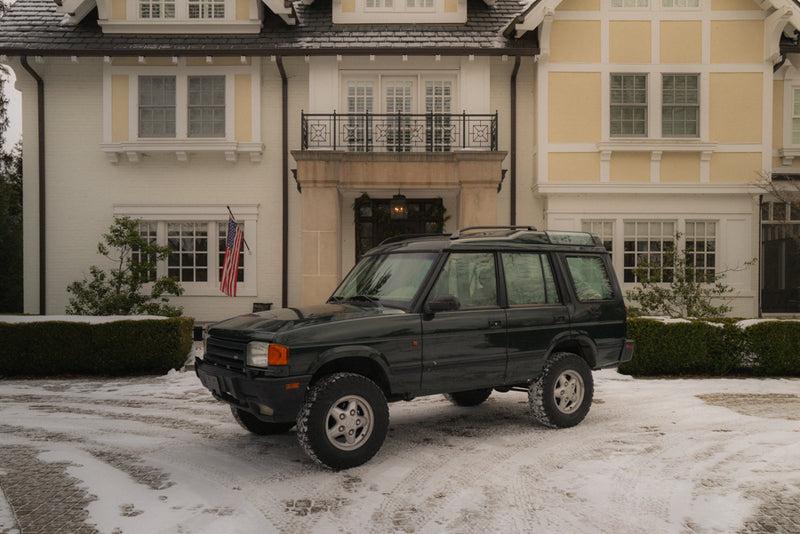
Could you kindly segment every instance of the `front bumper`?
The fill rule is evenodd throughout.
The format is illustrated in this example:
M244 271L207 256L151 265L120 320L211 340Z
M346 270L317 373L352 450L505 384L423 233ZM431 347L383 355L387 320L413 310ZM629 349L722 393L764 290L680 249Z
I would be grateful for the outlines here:
M287 422L294 421L303 403L306 390L312 376L274 377L252 377L237 371L224 368L199 359L195 363L196 373L201 382L217 399L252 413L261 420L268 422Z

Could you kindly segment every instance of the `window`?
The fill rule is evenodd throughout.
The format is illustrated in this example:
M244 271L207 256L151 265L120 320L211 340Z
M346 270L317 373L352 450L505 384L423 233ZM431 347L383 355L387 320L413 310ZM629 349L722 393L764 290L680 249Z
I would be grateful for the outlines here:
M410 9L433 9L434 5L434 0L407 0L407 7Z
M176 15L176 6L174 0L140 0L139 5L139 16L143 19L174 19Z
M425 84L425 112L434 114L431 124L425 134L433 151L449 151L453 136L453 126L451 117L453 100L452 95L453 91L452 82L445 80L427 80Z
M176 120L176 76L140 76L138 80L139 96L139 138L174 138L176 134L175 124Z
M666 8L695 8L699 7L699 0L662 0L662 6Z
M440 274L430 296L432 298L443 295L454 295L460 300L461 308L490 307L498 306L494 254L490 253L453 253L449 257Z
M672 279L672 265L670 254L674 249L675 245L676 225L674 221L624 221L623 267L624 271L623 278L626 283L638 282L636 270L641 267L648 278L669 283Z
M153 222L140 222L138 229L140 235L146 244L157 244L157 223ZM156 257L142 258L142 254L140 250L133 250L131 254L132 261L135 263L139 263L144 260L154 263L157 263ZM147 273L147 278L150 282L157 280L157 272L152 270Z
M188 17L191 19L225 19L225 0L188 0Z
M548 256L544 254L528 253L503 253L502 260L507 289L508 306L518 306L555 303L560 302Z
M408 114L413 112L413 80L390 80L384 83L385 99L385 113L390 114ZM411 151L412 123L410 117L388 117L386 132L387 151Z
M576 295L580 301L609 300L613 298L614 294L607 270L602 258L598 256L572 256L566 258L567 265L572 279Z
M188 76L188 137L225 137L225 76Z
M612 74L610 86L610 136L647 136L647 74Z
M762 312L771 313L791 313L795 314L800 312L800 208L783 202L764 202L761 207L761 297Z
M612 7L621 8L647 8L649 4L648 5L648 0L612 0Z
M699 74L663 74L662 79L662 135L666 137L697 137L699 133Z
M604 246L609 253L612 253L613 247L614 220L582 220L582 231L595 235L601 238Z
M792 130L791 134L792 138L792 144L796 145L800 144L800 88L794 88L793 91L792 120Z
M694 270L695 282L714 282L716 271L716 221L686 221L685 226L685 242L687 266Z
M393 6L393 0L366 0L365 7L371 9L391 9Z

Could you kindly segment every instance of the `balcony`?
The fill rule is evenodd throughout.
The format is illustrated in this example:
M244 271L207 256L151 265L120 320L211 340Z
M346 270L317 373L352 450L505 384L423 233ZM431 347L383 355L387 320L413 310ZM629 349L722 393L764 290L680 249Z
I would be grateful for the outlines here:
M498 114L445 114L439 113L417 114L388 114L356 113L311 114L301 113L302 129L302 151L388 152L397 153L410 152L497 151Z

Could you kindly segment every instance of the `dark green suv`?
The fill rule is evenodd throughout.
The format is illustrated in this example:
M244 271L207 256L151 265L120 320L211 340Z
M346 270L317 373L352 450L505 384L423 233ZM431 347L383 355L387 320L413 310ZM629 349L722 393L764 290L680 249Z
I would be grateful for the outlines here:
M247 430L261 435L287 432L296 425L300 444L313 459L335 469L354 467L368 461L381 447L389 426L388 402L441 393L458 406L473 406L484 402L493 391L526 391L534 418L551 428L576 426L588 413L594 392L591 370L616 365L631 358L634 343L626 338L626 310L608 255L599 239L586 233L537 231L531 227L465 228L452 235L420 236L389 241L368 252L344 279L326 304L249 314L227 320L208 329L205 356L196 362L196 373L216 398L230 404L235 419Z

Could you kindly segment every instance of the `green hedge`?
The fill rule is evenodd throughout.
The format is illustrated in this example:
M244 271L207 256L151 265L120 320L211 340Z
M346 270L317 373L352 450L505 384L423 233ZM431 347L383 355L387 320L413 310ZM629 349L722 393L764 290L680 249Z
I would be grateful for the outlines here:
M177 317L168 319L124 320L97 324L51 321L24 323L0 323L0 376L108 375L115 376L134 374L160 374L183 365L191 348L194 319L187 317Z
M697 320L665 323L655 319L631 318L628 322L628 338L636 341L633 359L619 366L620 373L641 376L678 375L704 375L721 376L735 374L766 376L800 376L800 322L790 321L766 321L753 324L739 323L729 319L710 321Z

